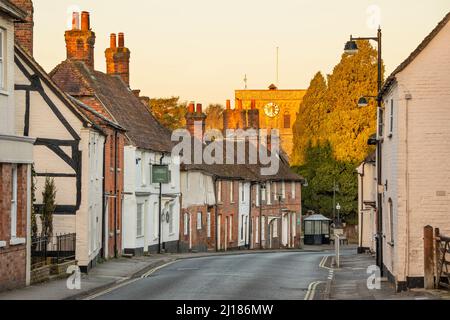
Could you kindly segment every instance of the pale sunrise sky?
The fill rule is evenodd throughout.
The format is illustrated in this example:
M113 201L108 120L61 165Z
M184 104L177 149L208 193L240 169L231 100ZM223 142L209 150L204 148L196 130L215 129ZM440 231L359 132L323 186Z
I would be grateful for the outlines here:
M371 28L370 6L375 5L380 8L384 40L384 57L388 74L415 49L422 40L450 10L450 0L339 0L105 0L34 0L35 10L35 58L48 71L65 58L64 32L74 7L91 13L91 25L97 36L95 62L97 70L105 71L104 51L109 44L109 33L125 32L126 45L131 51L131 85L133 89L142 89L142 94L155 97L181 96L182 100L224 104L225 99L234 99L234 90L244 88L243 76L247 73L249 89L264 89L276 81L276 46L280 47L280 89L307 88L311 79L318 70L328 74L339 60L350 34L357 36L375 36L376 30Z

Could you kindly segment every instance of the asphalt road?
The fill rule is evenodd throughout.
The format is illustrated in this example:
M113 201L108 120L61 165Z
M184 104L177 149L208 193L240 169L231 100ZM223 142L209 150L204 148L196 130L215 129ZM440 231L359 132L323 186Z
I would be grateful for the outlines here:
M303 300L311 283L315 281L327 281L328 271L318 266L326 253L288 252L282 253L273 253L220 256L182 260L159 270L148 277L140 279L96 298L98 300Z

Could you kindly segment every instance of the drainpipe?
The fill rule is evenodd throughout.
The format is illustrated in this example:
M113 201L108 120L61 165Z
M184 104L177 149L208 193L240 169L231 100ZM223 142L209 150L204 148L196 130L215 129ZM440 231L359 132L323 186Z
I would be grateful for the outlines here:
M406 193L406 218L405 216L406 221L405 226L406 224L406 234L405 257L405 267L404 271L405 275L405 281L407 281L407 276L409 273L410 262L409 257L410 230L410 221L409 217L410 207L409 194L410 196L409 179L409 163L408 159L409 155L409 143L408 139L409 131L409 102L412 98L412 94L405 94L406 106L406 111L405 109L406 114L405 145L406 152L405 161L405 171Z
M364 204L364 185L365 169L366 161L364 161L362 169L362 173L360 174L361 182L361 205L359 209L361 218L360 223L360 229L359 244L358 253L362 254L363 252L363 236L364 216L363 212Z
M247 250L248 249L252 249L253 237L252 238L253 233L253 229L252 212L252 189L253 185L254 184L250 183L250 187L249 204L249 241ZM245 192L244 193L245 195Z
M102 193L103 197L102 204L102 258L107 259L105 247L106 245L106 238L104 237L108 236L109 238L109 231L106 235L105 233L106 223L106 185L105 181L106 175L105 176L106 170L106 151L105 153L107 143L107 139L106 136L104 141L103 156L103 172Z
M213 185L215 197L215 206L214 204L215 210L215 251L218 252L219 250L218 244L218 240L220 235L218 233L218 200L217 185L217 181L218 181L217 177L214 177L213 180Z
M114 254L115 258L118 258L118 248L117 244L118 240L117 228L118 220L117 222L119 196L118 195L118 167L118 136L118 132L119 131L115 130L115 151L114 153L115 157L114 162L115 160L114 171L114 190L115 194L114 209Z

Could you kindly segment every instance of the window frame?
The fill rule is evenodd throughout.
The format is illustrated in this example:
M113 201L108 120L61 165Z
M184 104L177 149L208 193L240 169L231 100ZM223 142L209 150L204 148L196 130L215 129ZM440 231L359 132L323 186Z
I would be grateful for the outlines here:
M11 211L10 215L11 223L11 234L10 238L13 239L17 239L18 211L18 201L17 197L18 193L18 168L17 164L13 164L11 168L12 172L11 173L11 181L12 179L11 188Z
M145 207L145 203L137 203L136 212L136 237L139 238L143 237L144 235L144 225L143 220L144 222ZM141 208L141 212L139 214L139 208Z
M6 47L7 43L6 37L7 33L6 29L0 27L0 79L0 89L1 91L5 91L7 87L7 75L6 77L7 70L7 66L5 62L6 58L7 60L6 54L6 50L5 45Z
M203 216L203 212L199 211L197 213L197 230L202 230L203 228L203 222L202 220Z
M394 99L392 99L390 100L390 104L389 127L389 137L391 138L393 136L394 126Z

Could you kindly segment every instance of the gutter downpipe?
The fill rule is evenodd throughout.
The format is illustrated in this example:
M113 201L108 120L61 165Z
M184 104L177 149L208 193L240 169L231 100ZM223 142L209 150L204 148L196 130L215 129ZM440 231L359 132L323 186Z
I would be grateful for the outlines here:
M115 153L114 184L115 199L114 204L115 202L114 209L114 254L115 258L118 258L118 252L117 239L118 235L117 232L117 228L118 220L117 222L118 206L118 200L119 202L118 192L117 188L118 188L118 156L118 133L116 129L115 131Z
M105 234L106 222L106 181L105 183L106 177L106 150L107 140L105 136L105 138L103 152L103 172L102 193L103 197L102 202L102 258L107 259L105 247L106 247L106 238L104 237L107 237L109 233Z
M219 252L218 241L218 236L219 238L218 231L218 201L217 184L218 180L216 176L214 176L213 181L213 185L215 197L215 206L214 204L215 210L215 251L218 252Z

